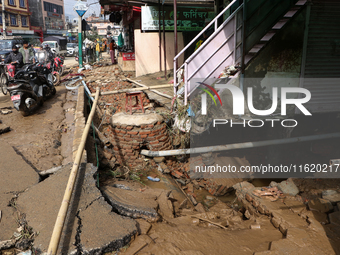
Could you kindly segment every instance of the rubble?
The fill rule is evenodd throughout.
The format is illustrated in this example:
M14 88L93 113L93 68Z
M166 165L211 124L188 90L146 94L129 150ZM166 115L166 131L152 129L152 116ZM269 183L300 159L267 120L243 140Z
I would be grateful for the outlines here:
M326 190L322 192L322 198L328 200L332 203L335 203L340 202L340 193L336 192L338 191L330 190Z

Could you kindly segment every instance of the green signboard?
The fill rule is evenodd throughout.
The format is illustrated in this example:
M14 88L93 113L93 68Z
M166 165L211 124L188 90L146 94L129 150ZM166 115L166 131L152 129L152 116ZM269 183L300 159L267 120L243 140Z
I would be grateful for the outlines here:
M186 7L179 7L177 13L177 31L199 31L203 29L209 21L210 22L214 18L215 14L213 8ZM158 6L142 6L142 30L147 31L154 31L159 29L159 15L161 15L161 27L163 30L163 13L158 11ZM166 31L174 31L174 14L173 7L167 6L164 9L164 22Z

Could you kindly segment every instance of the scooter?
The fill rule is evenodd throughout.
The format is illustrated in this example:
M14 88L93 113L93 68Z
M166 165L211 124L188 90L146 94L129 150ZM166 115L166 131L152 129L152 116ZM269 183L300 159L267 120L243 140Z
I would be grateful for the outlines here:
M49 70L45 67L39 66L39 62L38 64L27 65L16 73L13 80L9 82L8 90L10 93L12 101L16 110L20 111L23 116L27 116L34 111L37 107L42 106L45 100L51 97L56 94L56 90L51 80L47 79Z

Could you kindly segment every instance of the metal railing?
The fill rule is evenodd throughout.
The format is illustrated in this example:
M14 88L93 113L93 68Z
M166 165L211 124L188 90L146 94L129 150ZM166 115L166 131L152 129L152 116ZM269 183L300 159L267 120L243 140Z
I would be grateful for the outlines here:
M244 9L242 4L218 27L218 19L228 11L238 0L233 0L230 4L211 21L198 35L177 54L174 58L174 91L175 97L177 94L177 89L180 84L184 79L184 103L187 104L187 98L199 85L190 91L189 87L190 81L202 68L205 65L232 39L234 39L233 43L231 48L229 47L230 52L215 66L212 69L204 78L207 79L231 56L235 62L236 60L236 48L238 47L242 51L241 46L242 42L242 35L241 31L242 25L242 21L240 26L237 25L237 14ZM234 22L229 35L225 39L215 50L210 51L209 56L205 58L205 60L201 62L195 70L190 73L188 71L188 67L194 60L217 35L232 21ZM178 60L180 56L202 36L213 24L214 26L214 31L202 45L188 58L184 62L178 69L176 69ZM184 72L181 79L177 79L177 74L182 68ZM241 34L241 39L239 44L237 38L237 33Z

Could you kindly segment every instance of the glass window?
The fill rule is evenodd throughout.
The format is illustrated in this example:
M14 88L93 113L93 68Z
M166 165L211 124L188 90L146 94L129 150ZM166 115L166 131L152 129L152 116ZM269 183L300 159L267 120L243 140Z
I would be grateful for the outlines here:
M19 0L19 6L22 7L26 7L25 4L25 0Z
M44 2L44 11L56 13L61 14L63 14L63 6L54 4L47 2L44 1L43 4Z
M12 14L10 14L10 19L11 25L16 26L17 24L17 19L16 15Z
M0 13L0 24L2 24L2 13Z
M28 26L27 21L27 17L26 16L22 16L21 19L22 26Z
M11 5L15 5L15 0L8 0L8 4Z

